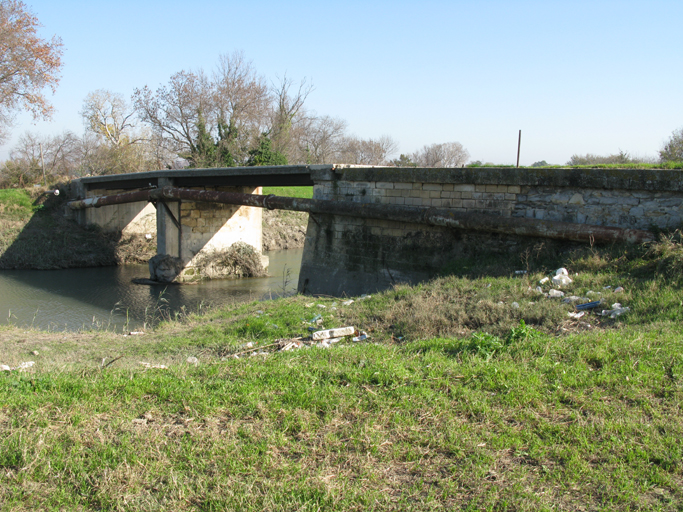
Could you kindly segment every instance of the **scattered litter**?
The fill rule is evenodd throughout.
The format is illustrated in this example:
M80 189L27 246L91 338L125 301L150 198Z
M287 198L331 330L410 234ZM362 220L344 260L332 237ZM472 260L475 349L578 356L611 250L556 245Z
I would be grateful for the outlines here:
M311 308L314 304L315 303L307 303L303 305L307 308Z
M565 286L570 284L573 282L572 280L568 275L564 274L558 274L552 278L552 281L553 285L558 286Z
M581 311L579 312L570 312L569 311L568 316L574 319L578 319L584 316L586 313L585 311Z
M337 307L333 306L330 307L331 311L336 311L337 309Z
M279 329L279 326L276 324L270 324L270 328L275 329Z
M145 237L147 240L151 240L152 239L152 235L148 233L146 235L145 233Z
M186 360L188 364L192 364L197 365L199 362L198 358L193 356L189 356Z
M259 346L251 342L243 346L241 351L226 357L223 360L227 359L228 357L238 359L242 356L248 355L253 357L259 355L267 356L273 352L294 350L314 347L323 348L329 348L333 345L355 335L352 341L362 341L368 339L367 333L363 331L357 331L355 327L351 326L343 327L317 331L314 327L307 327L311 332L311 336L307 337L285 338L276 340L272 343L265 345Z
M573 295L563 299L562 302L568 304L581 301L586 301L589 299L582 297L580 297Z
M355 300L350 299L343 302L342 303L343 306L348 306L355 302L353 301Z
M19 364L20 365L12 369L19 370L24 370L30 368L35 365L35 362L33 361L26 361L28 362L23 362Z
M515 302L514 301L511 305L512 308L519 309L520 306L519 303Z
M131 331L126 334L122 335L125 337L130 336L141 335L146 334L142 331Z
M565 293L558 290L552 289L548 291L548 296L552 298L559 298L564 297Z
M556 276L564 275L568 275L568 273L567 269L562 267L562 268L557 269L555 273Z
M516 269L515 274L520 275L527 274L528 271L526 270L517 270Z
M333 302L331 305L331 307L335 307L337 306L337 302Z
M152 369L152 368L157 369L167 369L169 368L165 365L161 364L153 364L146 362L141 362L139 363L145 367L145 368Z
M604 286L603 289L606 290L607 290L611 289L611 285L606 285L608 286Z
M590 290L587 293L586 291L586 295L590 296L593 295L602 295L602 293L601 292L597 292Z
M253 342L249 342L245 344L240 348L245 349L250 349L254 347L254 343Z
M542 288L539 286L537 286L535 290L539 293L543 294L544 293Z
M39 355L39 351L35 350L31 352L33 356L34 355L37 356Z
M256 314L261 315L265 314L263 313L265 312L261 310L257 310L256 313Z
M585 310L597 308L601 303L601 301L592 301L594 302L590 302L577 305L574 307L578 310Z
M624 291L624 288L620 286L618 286L618 287L614 289L615 294L616 293L620 293Z
M0 366L0 371L11 371L11 369L8 365L2 364Z
M312 340L320 340L330 338L335 338L352 335L356 332L355 327L350 326L338 328L319 331L312 333Z
M318 308L325 309L326 307L326 306L322 304L318 304L318 306L317 304Z
M550 280L550 278L549 277L546 277L542 278L539 282L539 284L544 284Z
M321 316L323 315L318 314L310 320L309 319L309 323L314 323L323 317Z
M361 295L361 296L359 300L364 300L372 298L372 296L370 295L365 294Z
M487 283L484 287L486 288L490 288L491 287L491 283Z
M613 309L607 310L603 310L599 314L602 316L608 316L613 319L631 310L629 307L621 307L620 303L613 304ZM614 306L619 306L615 308Z

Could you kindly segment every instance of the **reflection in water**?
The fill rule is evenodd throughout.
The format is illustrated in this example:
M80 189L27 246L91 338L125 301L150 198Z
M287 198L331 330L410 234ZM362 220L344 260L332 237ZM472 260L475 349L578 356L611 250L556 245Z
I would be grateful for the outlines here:
M133 330L162 316L172 316L181 311L192 312L229 303L264 299L281 295L284 289L289 293L296 290L303 249L266 252L270 259L269 277L245 279L207 281L192 285L137 285L132 283L132 278L149 276L147 265L41 271L37 270L0 271L0 321L20 326L31 326L42 329L59 330L71 330L101 328L120 331L124 329Z

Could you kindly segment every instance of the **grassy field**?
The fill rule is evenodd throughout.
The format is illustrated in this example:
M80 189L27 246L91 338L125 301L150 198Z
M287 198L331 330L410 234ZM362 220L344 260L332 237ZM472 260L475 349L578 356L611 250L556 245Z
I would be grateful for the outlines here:
M310 199L313 195L313 186L309 187L263 187L263 194L266 195L272 194L277 196L292 197L306 198Z
M238 305L164 324L143 335L124 336L106 332L48 333L8 327L0 331L0 363L15 366L32 359L36 364L27 371L0 372L0 510L538 510L683 510L683 337L681 333L683 248L674 237L651 246L528 251L516 258L476 258L454 262L443 276L416 286L403 285L344 306L343 299L292 296L273 301ZM561 266L567 268L574 283L561 289L567 294L604 301L598 311L619 302L631 310L615 318L590 313L579 319L568 317L574 306L535 291L539 280ZM370 337L364 342L343 341L330 347L274 352L268 345L279 339L307 335L310 328L328 328L346 325L365 330ZM249 342L268 354L238 356ZM311 322L320 314L322 326Z

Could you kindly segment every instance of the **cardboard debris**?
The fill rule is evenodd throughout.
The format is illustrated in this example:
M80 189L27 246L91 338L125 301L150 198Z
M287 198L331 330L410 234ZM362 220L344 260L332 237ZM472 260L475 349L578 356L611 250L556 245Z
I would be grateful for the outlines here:
M140 362L140 364L149 369L167 369L169 368L165 365L161 364L153 364L146 362Z
M313 340L320 340L328 338L334 338L348 336L355 334L355 327L351 326L346 327L324 330L315 332L311 335Z

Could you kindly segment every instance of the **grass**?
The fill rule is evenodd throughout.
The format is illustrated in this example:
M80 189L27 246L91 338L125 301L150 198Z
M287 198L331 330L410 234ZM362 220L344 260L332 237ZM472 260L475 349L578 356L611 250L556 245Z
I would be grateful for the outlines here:
M30 332L8 327L0 332L2 363L14 365L29 358L37 362L31 373L0 372L0 510L679 510L683 509L683 379L683 343L680 333L683 248L674 236L647 247L620 247L528 252L517 259L483 258L455 262L448 274L416 286L403 285L344 306L341 299L295 296L267 302L236 305L163 325L145 335L126 337L105 332L64 334ZM326 328L350 324L369 332L369 342L341 343L328 350L316 348L234 359L246 342L265 345L276 339L304 334L319 313ZM535 292L538 280L560 266L567 267L574 282L564 290L568 294L600 293L607 306L618 300L632 311L613 320L593 313L577 321L566 316L573 307ZM139 361L167 364L168 369L145 369ZM121 359L104 369L101 363L122 355ZM199 365L186 363L188 355L199 358ZM514 274L522 266L528 274Z
M272 194L277 196L290 197L304 198L311 199L313 196L313 187L294 187L291 186L287 187L263 187L263 194L266 195Z
M34 200L26 189L0 189L0 215L15 219L24 219L29 217L37 208L33 205Z

